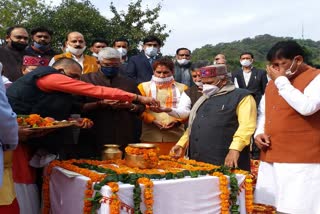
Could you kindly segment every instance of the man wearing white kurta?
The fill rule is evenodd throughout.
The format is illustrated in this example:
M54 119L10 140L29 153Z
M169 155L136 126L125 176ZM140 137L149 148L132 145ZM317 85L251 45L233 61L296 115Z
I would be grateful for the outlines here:
M255 192L255 202L267 204L275 206L278 212L294 214L320 213L320 126L320 70L311 67L304 63L304 52L300 46L294 41L287 41L278 43L272 47L267 56L270 66L267 66L267 71L271 80L268 84L259 106L257 129L255 135L255 142L261 150L261 163L259 168L257 184Z

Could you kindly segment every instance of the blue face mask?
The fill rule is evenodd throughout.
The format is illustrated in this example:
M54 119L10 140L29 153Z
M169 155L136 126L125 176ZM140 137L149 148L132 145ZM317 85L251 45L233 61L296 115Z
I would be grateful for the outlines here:
M101 67L101 72L103 72L105 76L110 77L116 76L118 74L119 70L119 68L117 67Z
M33 43L33 44L35 48L40 49L38 50L44 51L48 49L49 45L43 45L36 42Z

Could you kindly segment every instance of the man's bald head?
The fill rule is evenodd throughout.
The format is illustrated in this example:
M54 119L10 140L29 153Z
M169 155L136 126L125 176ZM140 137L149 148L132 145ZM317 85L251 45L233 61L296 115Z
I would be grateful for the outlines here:
M84 39L84 37L81 33L77 32L71 32L67 34L65 43L66 51L68 51L70 52L77 57L81 57L86 47L86 43Z
M75 79L79 79L82 72L82 68L80 64L74 60L70 58L62 58L58 60L51 66L54 68L64 74L70 77Z

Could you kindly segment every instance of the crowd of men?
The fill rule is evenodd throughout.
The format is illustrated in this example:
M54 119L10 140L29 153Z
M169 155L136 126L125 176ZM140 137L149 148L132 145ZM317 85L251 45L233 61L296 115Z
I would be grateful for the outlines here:
M304 61L305 54L300 45L293 41L285 41L275 44L268 53L267 58L269 64L265 70L254 68L254 55L250 52L239 53L239 70L229 73L225 54L221 53L213 57L212 65L192 61L191 51L184 47L178 48L174 59L159 56L160 50L163 44L159 38L151 35L144 38L141 52L135 56L127 57L130 45L126 38L118 38L110 43L104 39L98 38L91 42L91 55L86 54L86 40L80 32L68 32L60 54L51 47L53 32L44 27L37 27L30 31L31 42L29 44L29 33L24 27L14 26L7 30L5 46L0 48L1 75L0 86L0 144L0 181L3 180L0 190L0 213L40 213L39 189L41 182L42 168L54 159L87 158L100 159L104 144L118 144L122 150L130 143L142 142L156 144L160 149L160 153L178 158L186 156L198 161L250 170L250 158L261 159L257 184L255 192L255 201L275 206L280 213L320 213L320 202L317 196L320 171L320 118L319 71L307 65ZM91 118L93 125L79 122L78 127L69 127L45 133L30 130L17 126L16 117L18 115L38 114L44 117L51 117L57 120L64 120L72 117Z

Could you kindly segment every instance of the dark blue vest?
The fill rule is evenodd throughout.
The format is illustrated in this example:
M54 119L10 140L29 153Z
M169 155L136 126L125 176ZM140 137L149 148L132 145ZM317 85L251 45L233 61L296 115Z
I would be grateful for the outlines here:
M201 105L193 122L191 130L190 141L190 158L199 161L210 163L216 165L223 165L226 156L229 151L229 147L233 139L233 136L239 126L236 111L238 105L244 97L250 94L249 91L242 89L235 89L235 90L225 95L211 97ZM240 154L238 165L241 169L250 170L250 165L249 148L247 145Z
M13 110L16 114L24 114L26 115L34 113L39 114L43 117L52 117L57 120L67 119L70 115L73 104L73 95L61 92L45 92L39 89L36 84L37 79L46 75L56 73L60 73L52 67L40 67L35 70L31 72L20 78L11 85L7 90L7 94L9 102L12 106Z

